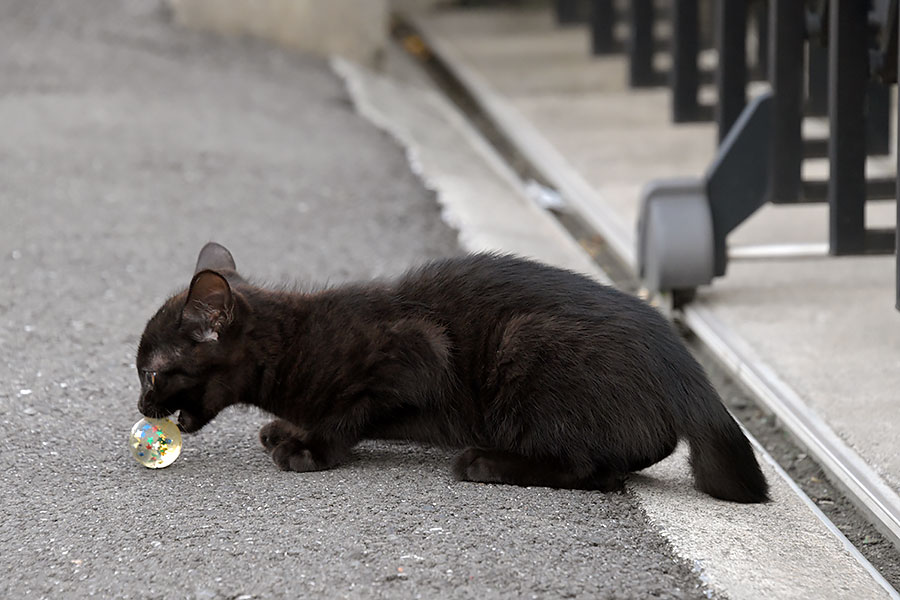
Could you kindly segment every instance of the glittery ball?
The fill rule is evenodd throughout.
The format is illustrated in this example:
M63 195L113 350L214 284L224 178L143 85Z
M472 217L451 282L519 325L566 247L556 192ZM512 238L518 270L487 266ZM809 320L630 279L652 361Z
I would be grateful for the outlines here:
M143 418L133 425L130 433L129 442L132 454L139 463L148 468L163 468L173 463L179 457L182 442L181 435L177 425L169 419L161 419Z

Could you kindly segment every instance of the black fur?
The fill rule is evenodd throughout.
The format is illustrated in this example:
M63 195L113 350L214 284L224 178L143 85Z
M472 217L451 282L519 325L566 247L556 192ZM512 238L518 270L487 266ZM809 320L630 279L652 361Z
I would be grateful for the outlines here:
M229 251L212 242L202 250L190 288L168 300L148 324L139 345L137 364L142 383L140 412L152 417L178 412L182 429L196 432L228 404L253 404L280 418L260 430L260 439L281 469L300 471L327 469L339 464L358 441L365 438L403 438L465 449L454 462L454 472L460 480L606 490L617 489L627 473L648 467L668 456L682 437L689 442L697 488L713 496L739 502L765 502L768 487L750 446L700 368L663 316L640 300L576 274L519 258L485 254L432 262L394 281L342 286L311 293L271 290L249 284L237 273Z

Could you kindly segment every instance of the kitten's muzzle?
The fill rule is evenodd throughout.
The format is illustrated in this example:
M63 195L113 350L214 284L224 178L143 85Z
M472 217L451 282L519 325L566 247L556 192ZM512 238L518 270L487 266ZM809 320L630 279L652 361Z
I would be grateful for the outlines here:
M161 418L167 416L172 412L154 402L154 389L156 384L157 372L149 371L141 371L141 393L138 405L139 412L145 416L152 418Z
M142 393L138 403L138 409L141 414L147 417L154 418L163 418L174 412L166 408L155 403L154 401L152 392L148 394Z

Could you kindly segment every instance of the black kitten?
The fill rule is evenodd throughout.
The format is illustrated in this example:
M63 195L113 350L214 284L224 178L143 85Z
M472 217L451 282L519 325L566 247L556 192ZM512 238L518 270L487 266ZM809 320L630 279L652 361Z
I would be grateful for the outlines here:
M159 417L179 411L179 424L185 432L197 431L229 404L253 404L279 417L260 430L261 441L281 469L299 471L327 469L341 462L355 444L365 438L401 438L466 448L454 461L456 477L472 481L607 490L618 489L625 474L646 468L670 455L680 437L688 440L697 488L715 497L740 502L765 502L768 487L747 439L722 404L702 370L661 315L638 299L571 272L510 256L478 255L433 262L394 281L336 287L310 294L266 289L247 283L236 271L230 252L211 242L202 249L190 288L169 299L149 322L140 342L136 364L142 385L139 409L146 416Z

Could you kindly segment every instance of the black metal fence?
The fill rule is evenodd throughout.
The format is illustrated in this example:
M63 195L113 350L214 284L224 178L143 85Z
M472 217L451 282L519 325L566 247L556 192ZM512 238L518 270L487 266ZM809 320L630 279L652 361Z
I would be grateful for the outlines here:
M629 62L629 83L634 87L667 85L671 92L671 115L674 122L715 120L718 132L719 148L705 176L696 182L654 182L643 197L639 230L639 269L648 287L690 298L695 287L725 275L728 263L726 236L764 204L827 203L829 208L828 250L831 255L897 253L896 307L900 310L900 258L896 229L870 229L864 221L867 201L897 199L898 179L866 176L866 156L890 154L891 129L890 85L898 81L898 0L589 0L589 20L594 54L624 52ZM802 164L808 158L828 158L828 179L803 180ZM821 138L803 137L802 121L806 116L828 117L829 135ZM574 22L580 17L576 0L555 0L560 22ZM711 72L700 69L699 52L710 46L716 49L716 66ZM706 83L715 84L715 105L707 106L699 102L699 88ZM767 79L767 91L747 101L748 81ZM665 74L655 68L655 56L662 51L669 53L671 68ZM671 33L665 40L654 35L663 21ZM707 261L697 243L713 250ZM623 40L616 34L624 29L628 33Z

